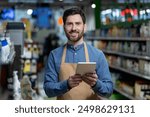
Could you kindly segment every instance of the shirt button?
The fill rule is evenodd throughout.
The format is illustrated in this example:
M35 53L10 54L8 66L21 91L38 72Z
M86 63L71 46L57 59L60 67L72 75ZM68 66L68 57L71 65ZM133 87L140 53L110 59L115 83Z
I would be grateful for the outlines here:
M77 53L74 54L77 55Z

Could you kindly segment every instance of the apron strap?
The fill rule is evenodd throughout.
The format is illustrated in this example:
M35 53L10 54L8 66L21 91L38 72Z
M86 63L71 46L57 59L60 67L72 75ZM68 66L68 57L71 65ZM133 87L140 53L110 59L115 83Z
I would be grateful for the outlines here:
M65 44L64 47L62 58L62 59L61 63L65 63L66 53L67 48L67 44Z
M85 54L86 62L89 62L89 56L87 47L85 41L84 43L84 48ZM62 59L61 63L65 63L66 53L67 48L67 44L65 44L64 47L62 58Z
M87 47L85 41L84 43L84 48L86 60L86 62L89 62L89 56Z

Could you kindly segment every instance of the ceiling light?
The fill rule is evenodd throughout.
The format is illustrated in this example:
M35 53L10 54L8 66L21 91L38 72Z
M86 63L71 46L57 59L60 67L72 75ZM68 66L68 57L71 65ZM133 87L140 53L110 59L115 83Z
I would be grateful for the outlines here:
M96 8L96 5L94 3L90 6L93 8Z
M34 12L33 11L32 9L28 9L27 12L28 15L30 15Z

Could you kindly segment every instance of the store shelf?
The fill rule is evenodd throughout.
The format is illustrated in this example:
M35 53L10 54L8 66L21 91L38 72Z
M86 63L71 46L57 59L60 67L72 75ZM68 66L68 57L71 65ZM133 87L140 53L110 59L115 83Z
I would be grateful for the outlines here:
M102 51L107 54L111 54L125 57L132 58L141 59L146 60L150 60L150 57L148 56L143 56L137 55L133 54L135 55L131 54L125 53L113 51L105 50L103 49Z
M0 65L5 65L12 64L14 60L16 54L14 50L13 52L10 53L9 58L8 58L6 63L1 63L0 61Z
M148 30L149 28L149 17L143 18L141 14L139 13L143 10L146 10L150 4L149 2L147 3L136 1L132 2L126 1L123 3L116 2L112 1L107 2L102 0L97 8L95 15L96 14L100 14L99 18L96 19L96 30L87 34L86 36L86 40L91 42L92 45L95 46L103 51L106 56L107 59L110 64L109 66L113 75L114 75L114 81L119 81L116 83L123 81L125 81L121 83L126 83L123 88L118 88L117 86L114 90L124 96L130 99L135 100L139 98L134 97L135 89L135 83L139 81L144 82L149 86L150 80L150 73L149 69L150 61L150 37L149 32L145 30L143 31L143 27L141 26L146 26ZM110 19L110 20L107 21L105 16L102 11L104 10L111 9L112 11L116 8L121 9L121 11L128 8L133 9L137 9L137 17L136 19L133 15L129 17L129 13L125 13L124 16L124 21L119 20L121 19L114 20L111 15L112 12L108 13L106 13ZM146 94L144 91L144 95L146 95L145 94L149 96L150 94ZM132 83L130 79L132 79ZM143 97L142 99L144 99L144 96ZM129 69L132 68L134 69ZM129 89L129 94L128 92Z
M137 42L150 41L150 37L100 37L96 36L98 37L86 37L86 39L92 41L97 41L95 40L99 41L97 40L108 41L133 41Z
M115 91L130 99L135 100L135 97L132 96L117 88L114 88Z
M108 66L112 69L115 69L129 74L143 78L147 80L150 80L150 76L148 76L138 73L131 71L128 70L124 68L118 67L112 65Z
M137 19L139 20L134 20L131 22L126 21L124 22L119 21L121 22L111 23L108 25L101 25L101 28L105 29L110 28L112 28L114 26L120 27L129 28L133 25L139 25L143 23L146 23L150 20L148 19Z
M128 98L132 100L143 100L140 98L135 98L134 96L130 95L123 91L115 87L114 90L119 93Z

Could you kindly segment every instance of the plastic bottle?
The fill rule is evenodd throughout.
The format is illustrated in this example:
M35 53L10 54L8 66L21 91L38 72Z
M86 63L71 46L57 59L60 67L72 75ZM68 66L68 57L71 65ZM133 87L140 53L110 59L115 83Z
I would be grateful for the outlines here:
M18 71L14 71L13 73L13 77L14 81L13 79L13 84L14 98L16 100L20 100L21 99L21 95L20 82L18 79L18 74L17 76Z
M7 63L8 61L8 57L10 53L10 47L7 41L4 37L2 37L0 38L1 48L1 63Z
M24 78L21 80L21 93L22 99L27 100L32 100L32 89L30 79L29 81L29 77L30 76L26 75L22 77Z

